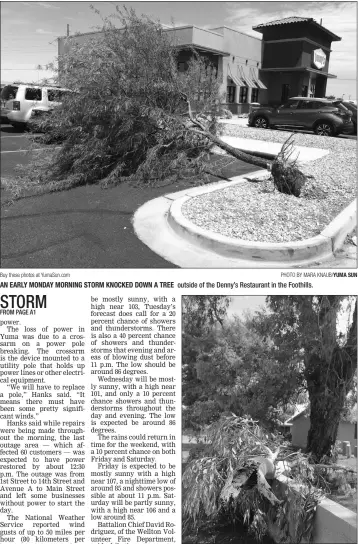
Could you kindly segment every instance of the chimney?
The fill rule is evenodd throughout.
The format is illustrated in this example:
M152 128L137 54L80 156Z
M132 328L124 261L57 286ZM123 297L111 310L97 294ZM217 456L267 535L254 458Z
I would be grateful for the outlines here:
M322 17L320 20L320 24L322 27Z
M67 38L69 36L70 32L70 26L71 25L67 24Z

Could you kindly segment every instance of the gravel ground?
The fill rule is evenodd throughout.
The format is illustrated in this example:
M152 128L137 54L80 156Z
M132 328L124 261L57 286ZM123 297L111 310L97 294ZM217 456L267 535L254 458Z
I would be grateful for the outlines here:
M303 195L299 198L283 194L275 190L272 181L267 180L261 183L247 182L193 198L182 207L183 214L196 225L219 234L252 241L271 242L285 242L302 240L319 234L331 221L336 215L356 198L356 156L357 144L356 140L324 137L296 132L294 139L295 145L328 149L330 153L324 157L304 164L300 168L305 174L315 177L306 184ZM259 140L283 143L290 136L291 132L260 129L231 125L222 125L222 134ZM313 186L319 187L319 195L314 197L311 190Z

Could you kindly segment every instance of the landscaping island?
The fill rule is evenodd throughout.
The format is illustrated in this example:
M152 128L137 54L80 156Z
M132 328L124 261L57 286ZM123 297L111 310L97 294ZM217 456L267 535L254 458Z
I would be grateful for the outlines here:
M246 181L231 187L230 184L223 189L196 196L185 203L182 209L183 215L194 224L215 233L237 239L259 242L290 242L303 240L320 234L325 227L356 198L356 141L341 138L327 138L309 134L295 133L294 142L297 146L321 148L329 150L329 154L314 161L300 164L300 169L308 176L314 176L306 184L299 198L276 191L268 173L264 181L256 182ZM280 143L284 143L290 134L288 131L277 131L223 124L222 135Z

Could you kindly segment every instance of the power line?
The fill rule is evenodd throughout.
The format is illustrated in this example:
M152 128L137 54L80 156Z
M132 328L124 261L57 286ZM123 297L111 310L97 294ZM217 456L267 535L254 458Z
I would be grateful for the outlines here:
M39 51L30 51L24 52L21 50L12 50L10 51L2 50L3 56L6 54L8 55L12 53L13 52L21 52L22 55L39 55L42 53L53 53L53 51L47 51L45 50L41 52Z
M41 49L45 46L37 45L39 46L33 45L27 45L25 43L23 47L26 47L26 49L31 48L39 48ZM11 44L7 42L7 43L2 46L2 50L5 46L6 47L12 48ZM16 44L17 46L21 45L17 39ZM53 45L50 43L44 45L49 45ZM54 47L58 46L54 44L53 47Z
M54 71L52 70L45 70L47 69L42 70L38 70L35 68L31 69L21 68L22 67L14 69L6 68L2 68L2 71L34 71Z

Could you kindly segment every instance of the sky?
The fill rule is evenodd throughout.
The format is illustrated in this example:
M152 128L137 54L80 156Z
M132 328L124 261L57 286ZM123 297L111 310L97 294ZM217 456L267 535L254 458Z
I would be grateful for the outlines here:
M194 2L189 1L181 2L170 1L156 2L91 2L106 17L115 11L115 5L133 7L138 14L145 14L169 26L174 22L175 26L191 24L205 28L227 26L260 38L261 34L254 32L251 26L294 15L297 16L312 17L319 23L321 18L323 26L342 38L342 42L333 42L329 72L338 76L337 80L328 79L327 95L356 99L356 50L357 6L356 2L297 1L275 2L246 1L236 2L210 2L206 1ZM63 1L19 1L1 2L1 83L7 83L18 80L27 81L37 81L45 77L52 77L50 72L35 70L36 65L45 65L55 60L57 53L57 37L66 35L67 24L70 24L70 33L93 31L97 25L101 25L101 19L90 8L90 2Z
M236 315L241 318L244 318L246 313L253 314L259 310L268 310L266 303L266 296L257 295L253 296L247 295L239 295L237 296L232 296L227 312L228 317L231 318ZM338 314L337 323L337 331L343 334L345 341L345 336L352 321L354 308L355 296L351 296L343 302L340 313Z
M231 302L227 312L229 317L236 315L243 318L246 312L253 314L258 310L266 307L265 301L267 296L259 296L261 295L254 296L250 296L242 295L240 296L235 296L231 297Z

